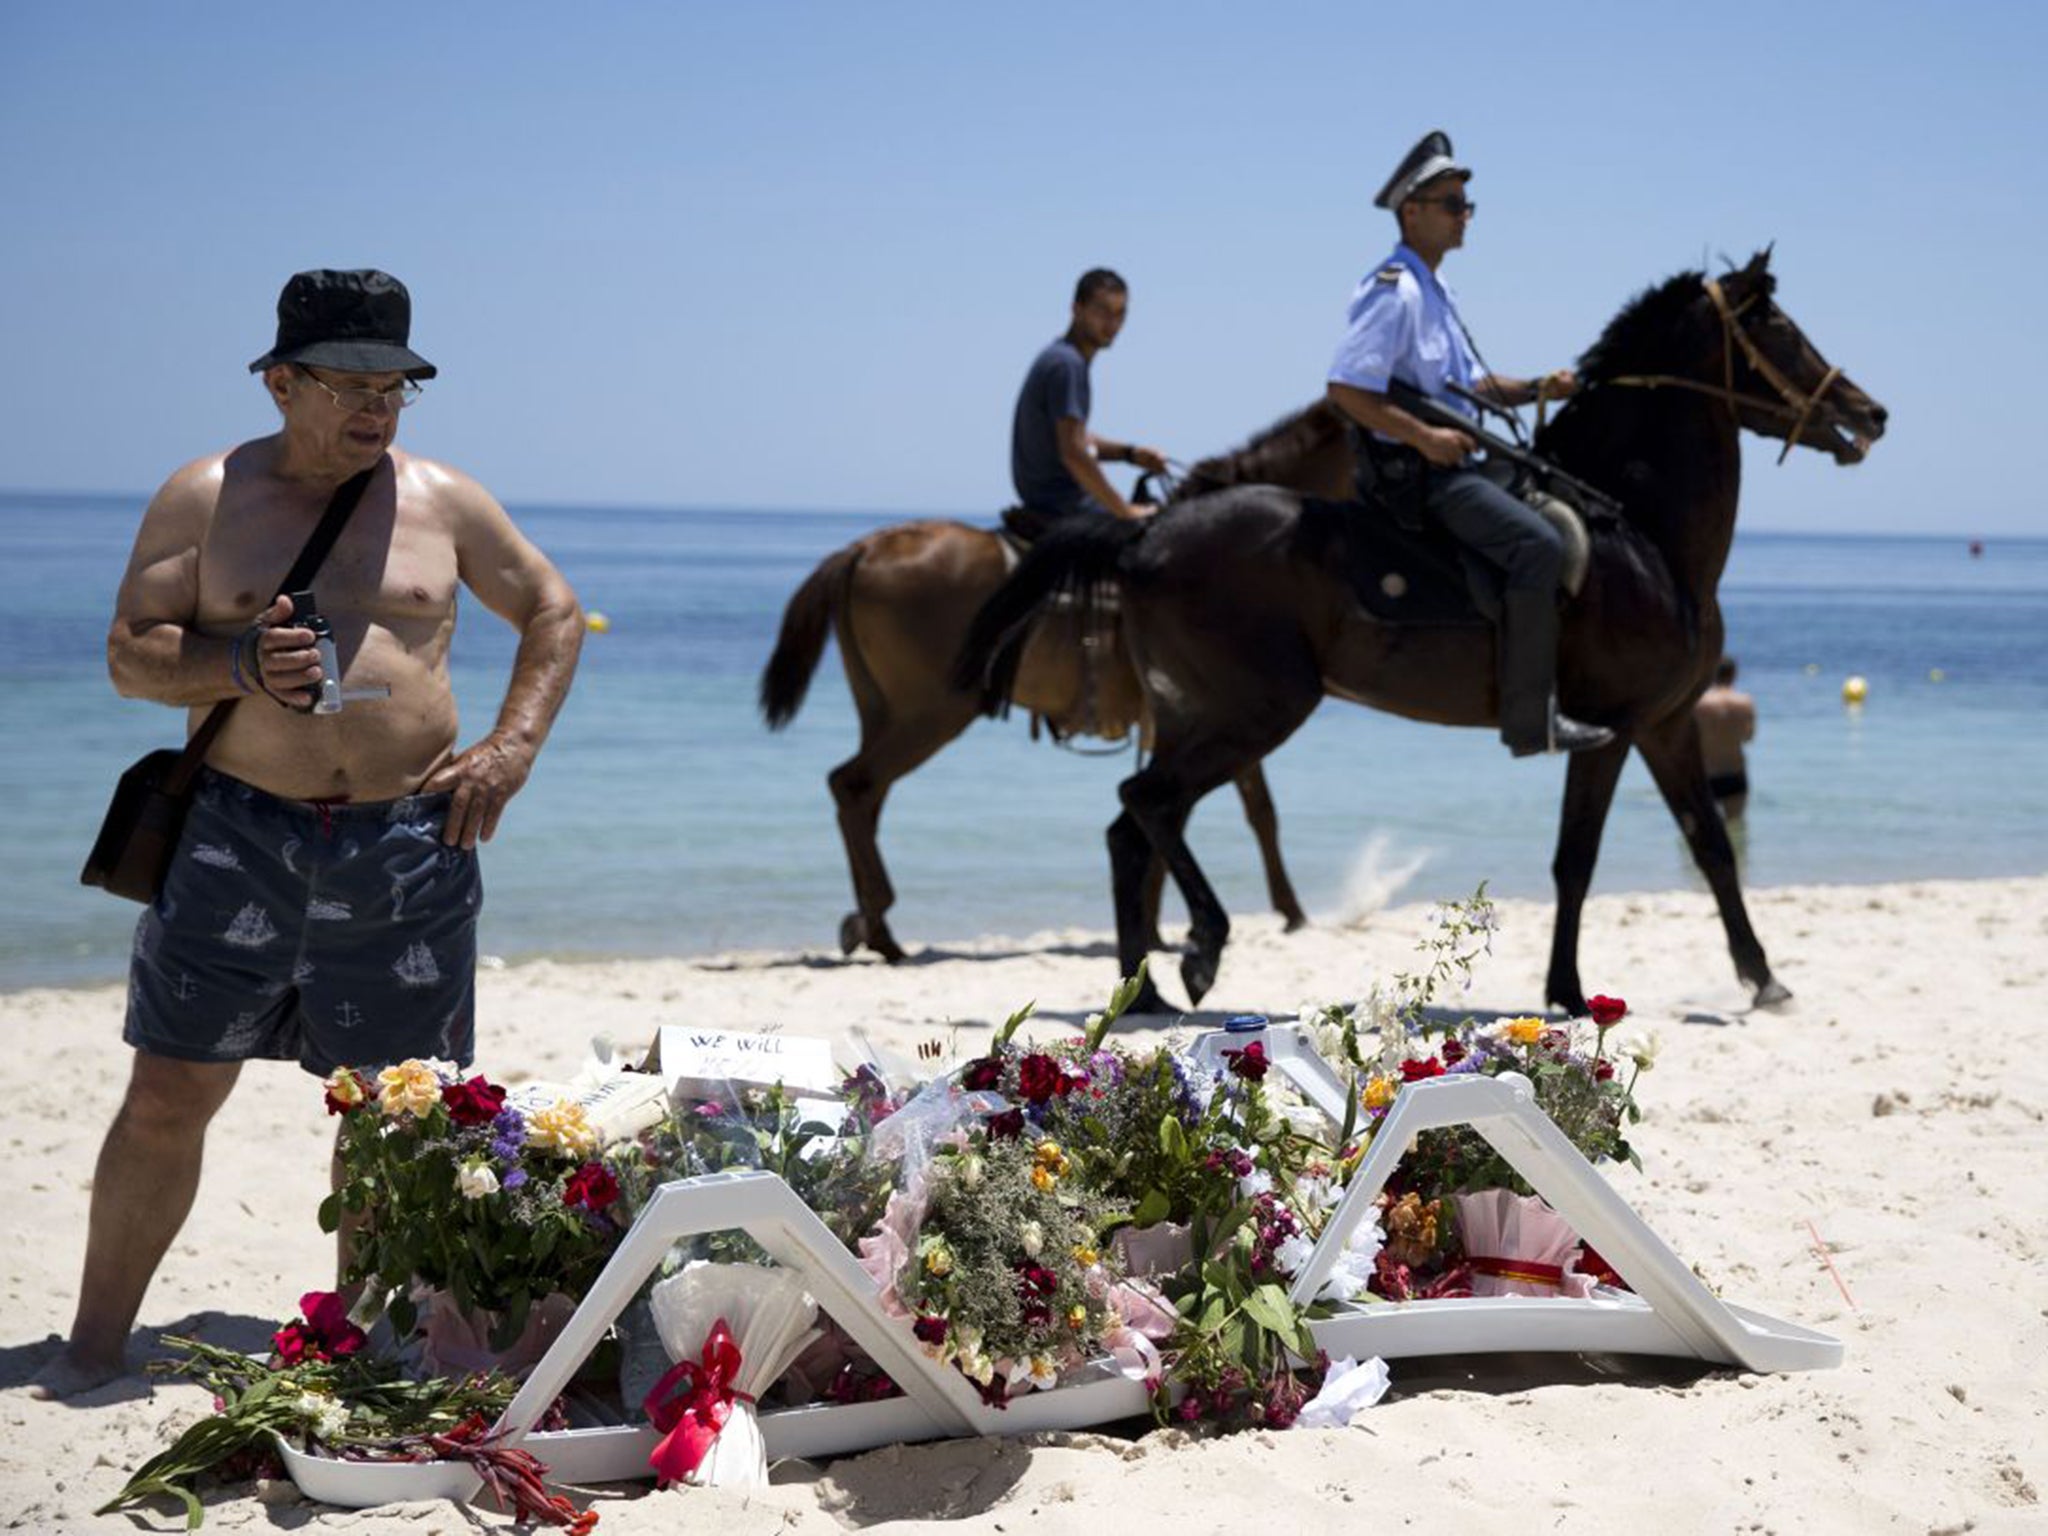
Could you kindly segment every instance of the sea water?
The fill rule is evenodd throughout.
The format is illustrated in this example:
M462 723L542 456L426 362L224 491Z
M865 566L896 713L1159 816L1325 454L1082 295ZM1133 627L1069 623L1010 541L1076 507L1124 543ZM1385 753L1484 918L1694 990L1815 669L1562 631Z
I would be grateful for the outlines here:
M532 777L485 851L484 950L508 959L830 946L853 899L825 774L856 749L857 723L836 652L829 648L800 717L780 735L761 726L755 692L787 599L818 560L892 516L514 506L514 516L611 626L588 637L574 690ZM2048 540L1995 539L1975 558L1963 538L1739 535L1721 588L1731 647L1759 711L1744 854L1749 886L2034 874L2048 870L2048 776L2040 769L2048 706ZM0 803L11 821L0 850L0 990L115 979L122 973L137 909L76 881L117 772L141 752L179 740L179 713L114 695L104 669L105 630L143 498L0 494ZM1489 732L1423 726L1331 701L1267 762L1289 868L1312 916L1338 916L1378 902L1469 895L1547 896L1564 762L1511 759ZM1132 753L1087 757L1030 738L1024 719L980 723L893 789L880 840L899 898L890 922L906 946L1111 922L1104 834ZM1684 846L1645 770L1631 760L1602 844L1595 891L1666 890L1697 882ZM467 741L490 727L515 648L511 630L465 596L451 662ZM1226 906L1240 914L1268 907L1255 849L1232 791L1212 795L1192 821L1189 839ZM1868 680L1867 703L1845 708L1841 685L1852 674Z

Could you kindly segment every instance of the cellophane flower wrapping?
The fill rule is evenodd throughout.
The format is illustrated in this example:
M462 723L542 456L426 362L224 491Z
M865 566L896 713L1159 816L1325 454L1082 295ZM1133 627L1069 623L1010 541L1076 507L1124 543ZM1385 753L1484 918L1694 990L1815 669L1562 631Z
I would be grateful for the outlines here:
M1572 1272L1581 1245L1570 1225L1538 1196L1519 1196L1509 1189L1495 1189L1455 1195L1459 1233L1467 1261L1473 1267L1471 1286L1474 1296L1588 1297L1593 1285L1592 1278ZM1539 1271L1557 1271L1556 1278L1535 1278Z
M818 1308L793 1272L758 1265L696 1261L656 1285L649 1295L654 1321L672 1362L698 1358L715 1324L723 1318L743 1357L734 1384L741 1394L703 1461L686 1481L699 1486L764 1486L768 1483L767 1458L755 1403L818 1335Z

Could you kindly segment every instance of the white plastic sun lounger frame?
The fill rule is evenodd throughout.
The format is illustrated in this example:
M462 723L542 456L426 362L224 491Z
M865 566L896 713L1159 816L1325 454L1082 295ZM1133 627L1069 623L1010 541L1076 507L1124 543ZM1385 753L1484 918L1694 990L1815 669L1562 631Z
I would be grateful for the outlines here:
M1315 1293L1415 1135L1426 1129L1470 1123L1636 1289L1633 1296L1610 1291L1586 1300L1510 1297L1344 1306L1312 1326L1319 1345L1334 1356L1397 1358L1452 1353L1548 1351L1676 1355L1774 1373L1839 1365L1842 1345L1827 1336L1719 1301L1642 1222L1536 1105L1527 1079L1511 1075L1428 1080L1404 1087L1294 1287L1296 1301ZM810 1209L774 1174L748 1170L677 1181L659 1189L499 1421L505 1443L522 1445L548 1464L555 1479L578 1485L646 1477L657 1434L646 1425L548 1431L530 1430L680 1238L743 1230L779 1264L799 1274L808 1292L901 1388L903 1396L870 1403L813 1405L760 1413L769 1458L841 1455L896 1442L1078 1429L1142 1415L1150 1408L1144 1386L1099 1364L1083 1379L991 1407L963 1376L926 1355L902 1324L881 1312L874 1282ZM327 1503L360 1508L402 1499L474 1496L480 1479L459 1463L354 1463L304 1455L285 1446L285 1458L303 1494ZM1263 1032L1269 1060L1334 1124L1342 1124L1348 1088L1293 1026ZM1198 1039L1196 1051L1214 1069L1243 1037L1218 1032Z
M1495 1077L1453 1075L1410 1083L1400 1091L1306 1265L1296 1276L1290 1295L1300 1305L1319 1291L1353 1230L1366 1218L1414 1138L1425 1130L1470 1124L1627 1282L1634 1294L1604 1288L1591 1298L1496 1297L1353 1306L1313 1326L1319 1343L1333 1356L1394 1358L1503 1351L1562 1351L1677 1356L1771 1373L1833 1368L1842 1362L1843 1346L1828 1335L1719 1300L1650 1228L1537 1105L1529 1079L1512 1072ZM1344 1122L1350 1089L1295 1025L1245 1035L1215 1032L1197 1038L1194 1053L1213 1072L1227 1068L1222 1052L1262 1039L1270 1065L1336 1126Z

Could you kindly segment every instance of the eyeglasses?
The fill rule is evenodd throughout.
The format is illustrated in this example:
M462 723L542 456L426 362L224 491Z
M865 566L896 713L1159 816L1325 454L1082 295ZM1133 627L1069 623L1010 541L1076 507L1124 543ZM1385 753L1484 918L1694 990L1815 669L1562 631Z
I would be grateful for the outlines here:
M408 380L387 390L376 390L363 387L336 389L302 367L298 374L323 390L341 410L350 414L373 411L380 406L388 406L394 413L418 401L423 391L423 386L415 381Z
M1418 203L1439 205L1454 217L1476 215L1476 202L1468 200L1461 195L1413 199Z

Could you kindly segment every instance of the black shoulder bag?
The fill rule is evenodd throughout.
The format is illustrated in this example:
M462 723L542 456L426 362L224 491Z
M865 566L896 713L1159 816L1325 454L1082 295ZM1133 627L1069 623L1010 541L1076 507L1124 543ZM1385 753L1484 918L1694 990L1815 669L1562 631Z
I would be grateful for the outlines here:
M146 754L122 774L80 877L80 882L144 904L152 903L161 889L191 805L199 769L211 745L239 700L232 697L216 703L182 749L162 749ZM295 592L305 589L333 546L375 471L362 472L338 487L323 516L278 591Z

